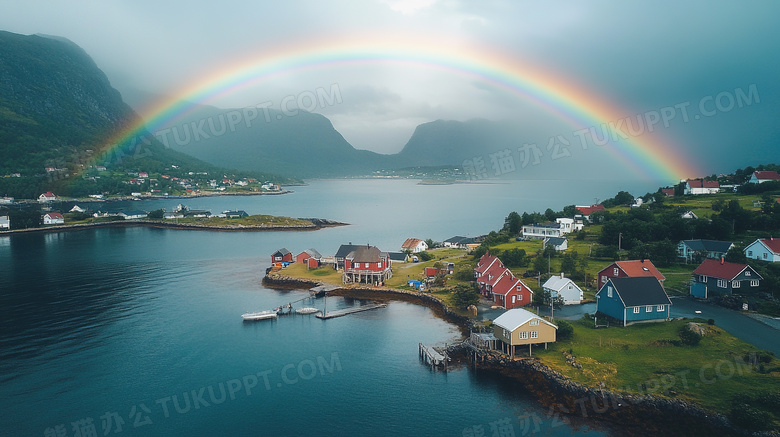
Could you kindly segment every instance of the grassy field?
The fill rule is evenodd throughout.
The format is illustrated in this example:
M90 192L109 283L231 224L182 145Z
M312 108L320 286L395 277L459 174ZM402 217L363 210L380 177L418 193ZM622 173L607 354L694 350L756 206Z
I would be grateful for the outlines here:
M698 320L707 332L697 347L679 345L678 329L690 320L594 329L592 320L584 319L573 323L574 333L571 339L552 344L548 350L540 350L534 354L546 364L575 381L591 386L603 383L606 388L641 394L651 392L668 395L694 402L714 411L727 413L731 406L731 399L738 394L751 394L767 392L780 393L780 360L775 358L763 368L774 371L762 374L743 361L743 355L759 351L755 347L702 320ZM567 364L563 353L569 351L583 367L579 369ZM775 419L780 420L780 414Z

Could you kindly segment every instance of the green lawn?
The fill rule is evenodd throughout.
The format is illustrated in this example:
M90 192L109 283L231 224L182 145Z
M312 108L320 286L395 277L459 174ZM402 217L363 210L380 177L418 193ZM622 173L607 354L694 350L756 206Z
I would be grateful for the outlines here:
M707 332L698 346L678 346L678 329L691 320L631 325L627 327L594 328L591 320L583 319L573 323L575 335L569 340L556 342L547 350L540 350L534 354L545 363L576 381L592 387L602 382L609 389L643 394L649 392L661 393L691 401L718 412L728 413L734 395L767 392L780 392L780 360L775 359L764 367L775 371L763 374L754 370L742 360L743 355L759 350L716 326L707 325L704 321L698 320ZM570 350L583 369L568 365L562 352ZM780 420L780 414L774 418Z

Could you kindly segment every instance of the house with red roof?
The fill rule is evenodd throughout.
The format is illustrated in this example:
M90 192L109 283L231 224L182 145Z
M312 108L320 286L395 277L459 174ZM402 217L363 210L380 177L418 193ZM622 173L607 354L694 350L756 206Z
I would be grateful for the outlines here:
M598 288L602 287L606 283L609 278L636 277L643 277L654 276L663 285L665 278L657 269L650 260L641 260L617 261L598 272Z
M477 285L481 293L486 297L490 298L492 295L492 288L501 277L503 275L507 273L512 274L500 261L495 263L494 263L482 274L476 278Z
M596 204L588 206L574 206L579 212L583 219L590 221L590 216L592 213L605 210L604 206L600 204Z
M48 225L65 224L64 217L61 213L55 212L51 212L43 215L43 224Z
M427 250L428 248L427 244L423 240L415 238L407 238L402 245L401 248L402 251L410 251L413 253L418 253Z
M493 264L497 263L501 266L502 270L504 267L500 260L496 256L492 255L487 251L480 259L477 264L474 270L474 275L475 279L477 279L490 268Z
M755 171L751 177L748 182L751 183L762 183L772 181L780 181L780 174L776 171Z
M38 196L38 201L42 203L56 201L57 198L56 195L51 192L46 192Z
M506 309L520 308L531 303L533 294L533 291L519 279L514 276L508 269L492 287L491 292L494 303L498 306L504 307Z
M665 196L670 197L674 197L675 194L674 189L675 188L662 188L661 191Z
M737 292L756 290L760 285L760 281L763 279L750 265L727 262L723 260L705 259L693 272L693 278L690 289L690 294L695 297L702 298L707 298L714 294L726 294L730 295Z
M684 194L689 195L711 194L715 194L719 192L720 188L718 181L711 181L699 179L685 181L686 183L684 190Z
M744 251L747 258L772 262L780 262L780 240L775 240L771 237L767 239L758 239L746 247Z

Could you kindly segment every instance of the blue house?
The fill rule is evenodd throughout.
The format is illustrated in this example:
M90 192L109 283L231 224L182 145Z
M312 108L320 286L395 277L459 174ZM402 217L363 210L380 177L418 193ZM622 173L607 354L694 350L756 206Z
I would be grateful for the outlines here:
M642 277L609 278L596 294L598 312L622 321L624 326L633 322L653 320L665 320L669 318L671 302L658 279L652 276Z

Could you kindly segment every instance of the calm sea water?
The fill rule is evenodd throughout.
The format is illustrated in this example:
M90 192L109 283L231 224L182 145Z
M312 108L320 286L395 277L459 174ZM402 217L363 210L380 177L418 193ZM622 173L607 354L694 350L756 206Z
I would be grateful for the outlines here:
M326 321L309 316L294 316L248 324L240 321L241 312L266 309L308 296L307 292L268 290L260 282L272 252L282 246L296 253L313 246L327 255L346 242L375 244L384 250L396 250L407 236L442 240L455 235L477 235L498 228L509 211L531 211L608 197L616 191L608 184L588 186L557 182L515 182L491 185L424 186L405 180L316 181L290 195L278 196L188 199L187 206L215 211L238 208L253 213L326 218L350 222L351 226L306 232L231 233L123 228L0 237L0 435L90 435L167 435L481 435L512 428L515 436L540 432L553 435L599 435L602 431L565 425L553 419L514 380L465 369L435 373L418 361L417 342L441 344L458 340L457 328L433 316L429 309L405 303L392 303L386 308ZM170 209L180 201L107 203L100 208ZM361 303L349 299L328 298L328 310ZM322 299L301 303L322 308Z

